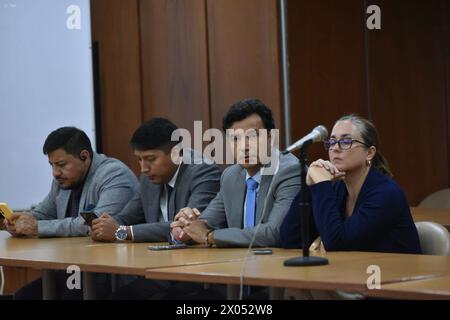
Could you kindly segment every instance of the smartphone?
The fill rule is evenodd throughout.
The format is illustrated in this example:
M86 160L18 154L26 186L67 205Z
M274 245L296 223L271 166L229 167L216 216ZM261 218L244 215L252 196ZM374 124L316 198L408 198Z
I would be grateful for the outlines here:
M168 250L181 249L188 248L189 246L183 243L181 243L179 244L160 245L152 246L148 246L147 249L150 250L156 251L163 250Z
M6 203L0 203L0 213L3 217L9 221L11 221L13 217L13 212L10 208Z
M80 214L83 218L85 220L85 224L89 226L90 227L92 227L92 222L93 220L98 218L98 216L94 213L96 212L90 211L81 211Z
M272 249L255 249L251 252L253 252L253 254L258 255L269 255L273 253Z

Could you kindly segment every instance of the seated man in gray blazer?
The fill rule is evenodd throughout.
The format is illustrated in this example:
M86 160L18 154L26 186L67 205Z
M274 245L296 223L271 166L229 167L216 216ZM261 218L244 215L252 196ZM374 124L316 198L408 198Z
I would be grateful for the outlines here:
M134 133L131 142L135 154L139 161L141 169L140 184L140 190L122 211L119 215L114 218L107 214L103 214L100 218L93 221L93 226L91 235L92 239L102 241L115 241L132 240L136 242L155 242L168 241L170 233L170 225L176 212L185 207L196 207L203 210L216 195L219 189L220 169L211 161L203 161L201 154L190 149L182 150L182 161L178 165L172 161L178 141L172 141L172 134L177 129L176 125L164 118L154 118L141 125Z
M197 208L184 208L176 215L175 220L172 224L172 233L175 239L186 242L191 241L211 246L224 247L248 247L254 238L253 246L263 246L276 247L280 245L279 229L284 217L288 210L292 201L298 192L300 180L298 159L290 154L280 156L277 149L272 147L271 135L262 135L260 129L270 130L275 128L271 110L260 101L255 99L247 99L233 104L223 118L223 128L227 133L227 142L240 141L246 138L245 143L233 144L232 148L235 164L227 168L223 173L221 179L220 191L203 212ZM257 132L254 136L258 146L266 145L268 150L272 150L270 167L262 163L260 153L254 151L256 143L252 144L247 141L246 132Z
M131 240L135 242L164 242L169 240L170 230L170 224L173 220L175 213L183 208L192 206L204 209L215 196L219 190L220 180L220 170L211 160L207 161L197 152L190 149L183 149L180 164L174 163L173 158L178 149L178 141L172 141L172 135L177 128L175 124L164 118L154 118L141 125L134 133L131 142L135 154L139 161L141 169L140 190L119 215L114 218L105 213L100 218L93 221L93 226L91 235L92 239L102 241L116 241ZM170 287L170 283L166 281L154 281L141 278L121 277L120 282L130 282L120 287L109 299L143 299L159 297Z
M33 209L31 213L14 213L13 224L9 223L7 227L9 232L14 236L64 237L73 236L88 236L89 229L79 212L86 208L90 208L98 215L105 211L115 215L119 213L137 191L138 187L138 182L135 175L128 167L118 160L93 152L89 138L83 131L73 127L62 127L50 133L43 146L43 151L48 157L54 179L51 189L46 198ZM64 299L81 299L81 290L69 290L66 285L67 273L62 271L56 274L56 285L59 298ZM42 279L37 279L19 290L15 295L15 299L42 299ZM105 276L96 277L97 287L104 291L97 290L100 297L109 294L106 284Z
M62 127L50 133L43 146L43 151L48 157L54 179L49 193L44 200L40 203L29 213L15 213L12 223L7 224L7 230L14 236L64 237L75 236L88 236L89 228L79 213L85 209L93 210L98 215L106 211L114 215L118 214L138 190L138 182L133 172L125 165L117 159L109 158L104 155L93 152L89 138L83 131L74 127Z

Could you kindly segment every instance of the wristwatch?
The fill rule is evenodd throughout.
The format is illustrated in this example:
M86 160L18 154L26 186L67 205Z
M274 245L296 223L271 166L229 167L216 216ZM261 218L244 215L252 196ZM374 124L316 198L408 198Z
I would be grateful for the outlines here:
M127 227L123 225L122 225L116 230L115 234L116 240L121 241L125 241L127 238Z

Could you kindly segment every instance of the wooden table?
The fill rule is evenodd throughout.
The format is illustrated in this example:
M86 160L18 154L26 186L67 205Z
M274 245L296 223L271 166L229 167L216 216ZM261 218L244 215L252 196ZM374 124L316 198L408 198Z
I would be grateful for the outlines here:
M444 226L450 231L450 209L429 208L417 207L411 207L412 216L415 222L426 221L430 221L438 223Z
M244 274L243 283L250 285L290 288L326 290L337 290L363 292L367 292L367 281L370 275L366 272L369 266L376 265L381 268L381 284L409 281L445 275L450 275L450 257L397 254L350 252L333 252L325 254L329 261L329 265L308 267L285 267L283 264L285 257L267 257L263 259L253 259L248 261ZM241 262L224 262L205 265L184 266L169 268L155 268L146 270L146 277L152 279L181 280L188 278L192 281L240 285Z
M239 285L242 262L248 253L246 248L216 248L194 247L186 249L163 251L153 251L147 250L148 243L97 243L86 237L80 238L54 238L46 239L12 238L5 232L0 232L0 265L43 269L43 291L45 299L54 297L52 290L52 270L64 270L71 265L77 265L84 274L83 281L83 293L85 298L94 298L93 272L136 275L154 279L206 282ZM300 250L273 249L273 255L258 256L249 254L244 273L244 283L248 284L281 288L293 288L354 291L363 292L367 291L367 268L371 265L378 265L381 269L381 279L382 287L394 283L439 277L450 276L450 257L360 252L333 252L325 254L331 263L327 266L311 267L284 267L283 262L288 258L301 255Z
M54 275L52 270L66 270L68 266L76 265L84 272L83 283L85 298L94 298L92 272L145 276L146 269L190 265L207 264L211 263L243 260L247 252L246 248L220 249L206 248L202 246L197 246L185 249L158 251L147 250L148 245L155 245L155 243L101 243L92 241L89 237L69 238L13 238L6 232L0 231L0 265L31 268L43 270L43 282L44 298L50 298L55 296L50 287L54 287L53 282ZM297 255L298 250L273 249L275 256L282 256L291 257Z
M150 245L156 245L156 243L101 243L92 241L89 237L69 238L11 238L8 233L1 231L0 236L0 265L35 268L40 269L55 269L64 270L70 265L78 265L82 271L144 276L146 269L187 265L205 264L209 263L231 261L242 261L248 250L244 248L226 248L218 249L196 246L185 249L154 251L146 249ZM274 256L295 256L300 251L274 248Z
M380 290L372 290L367 292L368 296L375 297L398 299L419 299L423 300L427 299L431 299L435 300L440 299L450 300L450 276L446 276L442 277L435 277L428 279L383 285Z

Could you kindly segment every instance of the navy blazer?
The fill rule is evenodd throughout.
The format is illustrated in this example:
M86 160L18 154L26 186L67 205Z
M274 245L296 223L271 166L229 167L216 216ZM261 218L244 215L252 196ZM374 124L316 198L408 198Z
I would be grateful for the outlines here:
M311 208L314 220L312 227L310 243L319 233L326 251L364 251L402 253L412 253L417 254L421 253L419 238L405 195L399 186L391 179L372 167L365 180L359 194L352 214L349 218L345 219L345 206L348 193L343 181L326 181L310 186L311 196ZM281 239L283 248L297 248L301 246L299 209L298 210L298 194L292 204L281 227Z

